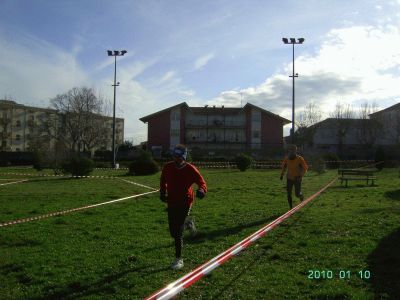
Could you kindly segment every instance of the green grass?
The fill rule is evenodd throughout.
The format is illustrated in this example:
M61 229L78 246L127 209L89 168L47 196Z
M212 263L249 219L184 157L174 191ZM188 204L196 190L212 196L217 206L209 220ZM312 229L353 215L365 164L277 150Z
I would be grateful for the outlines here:
M174 253L172 240L169 236L165 207L158 199L157 193L129 200L56 217L0 228L0 299L141 299L176 279L240 241L287 211L284 185L279 179L279 171L250 170L243 173L234 170L202 170L210 189L206 199L196 201L193 211L199 233L195 239L185 238L184 255L185 267L178 272L169 269ZM397 252L400 247L400 195L398 170L384 170L378 174L376 186L370 187L352 182L347 189L336 183L324 193L247 249L180 294L179 299L371 299L377 298L392 299L400 298L398 283L400 279L400 259ZM115 179L73 179L3 174L10 170L1 168L0 178L32 178L29 182L0 186L0 222L102 202L144 192L149 190ZM309 171L302 186L306 196L312 195L337 175L334 170L319 176ZM157 187L160 175L134 177L124 176L122 171L113 171L113 176ZM332 271L333 279L309 279L309 270ZM357 271L370 270L371 279L360 279ZM339 271L351 271L350 279L339 279ZM96 170L96 175L110 174L109 171ZM23 173L32 170L17 170Z

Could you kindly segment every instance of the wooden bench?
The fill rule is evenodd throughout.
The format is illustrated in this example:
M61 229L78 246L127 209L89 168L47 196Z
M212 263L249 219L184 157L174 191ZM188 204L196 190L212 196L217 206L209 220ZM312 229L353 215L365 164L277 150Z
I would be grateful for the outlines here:
M374 184L374 180L376 180L376 176L374 176L375 171L374 170L362 169L338 169L338 174L340 175L339 179L341 180L341 184L342 186L344 181L345 183L346 188L348 185L348 181L351 180L357 180L366 181L367 185L368 185L371 180L371 186L375 185Z

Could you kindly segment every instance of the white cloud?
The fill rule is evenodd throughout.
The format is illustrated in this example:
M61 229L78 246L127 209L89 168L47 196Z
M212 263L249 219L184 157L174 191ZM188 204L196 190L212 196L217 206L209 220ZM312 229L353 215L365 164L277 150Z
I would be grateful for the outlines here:
M0 68L2 71L0 74L0 90L4 93L11 95L14 99L20 102L42 101L54 97L58 94L71 88L72 87L81 85L89 82L85 72L81 69L74 54L71 54L49 43L29 35L22 35L17 38L10 39L0 31Z
M300 76L296 80L296 111L302 109L308 102L313 101L319 104L320 108L327 113L332 110L337 101L350 104L358 104L362 101L376 102L383 108L399 101L400 91L399 77L400 71L400 32L398 27L392 26L375 27L371 26L354 26L346 28L331 30L327 35L324 42L314 56L300 56L296 58L295 67ZM215 103L236 106L240 105L240 92L243 96L243 102L251 102L291 120L292 79L288 77L292 72L292 63L288 63L283 69L284 76L279 72L266 79L262 84L237 91L225 91L211 101Z
M168 71L168 72L164 74L164 75L160 80L160 82L165 82L173 78L176 74L176 72L174 71Z
M206 65L207 65L210 60L214 58L215 55L211 53L204 55L196 59L194 66L195 70L198 70L202 68Z

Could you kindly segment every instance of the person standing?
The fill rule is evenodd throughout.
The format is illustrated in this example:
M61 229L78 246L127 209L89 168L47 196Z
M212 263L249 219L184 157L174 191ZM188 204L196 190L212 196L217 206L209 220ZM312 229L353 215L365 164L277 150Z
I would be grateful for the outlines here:
M183 232L186 226L191 230L192 236L195 232L195 227L193 219L187 220L194 200L194 193L192 185L196 184L198 188L196 192L196 197L200 199L204 198L207 192L207 186L204 179L196 167L191 164L186 162L187 154L187 149L183 144L178 144L173 150L173 161L165 164L162 170L160 181L160 200L167 203L169 229L171 237L175 240L175 260L170 267L173 269L181 269L183 266L182 252L183 244Z
M288 148L288 155L284 159L282 163L281 171L280 180L282 180L285 173L287 171L286 175L287 179L287 195L288 203L291 210L292 206L292 191L294 185L295 191L295 196L299 198L302 202L304 198L301 189L302 179L304 175L308 170L308 166L306 162L303 157L297 154L297 145L288 145L287 150Z

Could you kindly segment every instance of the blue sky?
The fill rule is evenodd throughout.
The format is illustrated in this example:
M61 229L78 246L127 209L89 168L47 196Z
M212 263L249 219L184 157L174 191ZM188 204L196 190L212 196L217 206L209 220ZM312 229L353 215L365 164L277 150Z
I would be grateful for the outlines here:
M296 72L300 74L296 82L296 114L310 101L316 102L327 117L337 101L358 107L365 101L383 108L400 102L400 1L356 0L319 1L271 0L169 1L42 0L0 0L0 97L9 97L20 103L45 107L49 106L49 99L76 86L86 86L94 88L109 100L113 100L113 58L107 56L106 50L128 50L128 55L117 59L117 80L122 84L117 89L117 115L125 119L125 137L137 143L146 140L147 126L137 119L185 100L190 106L217 105L232 107L248 102L290 119L291 115L291 79L292 57L291 46L282 44L282 37L305 37L305 43L295 47Z

